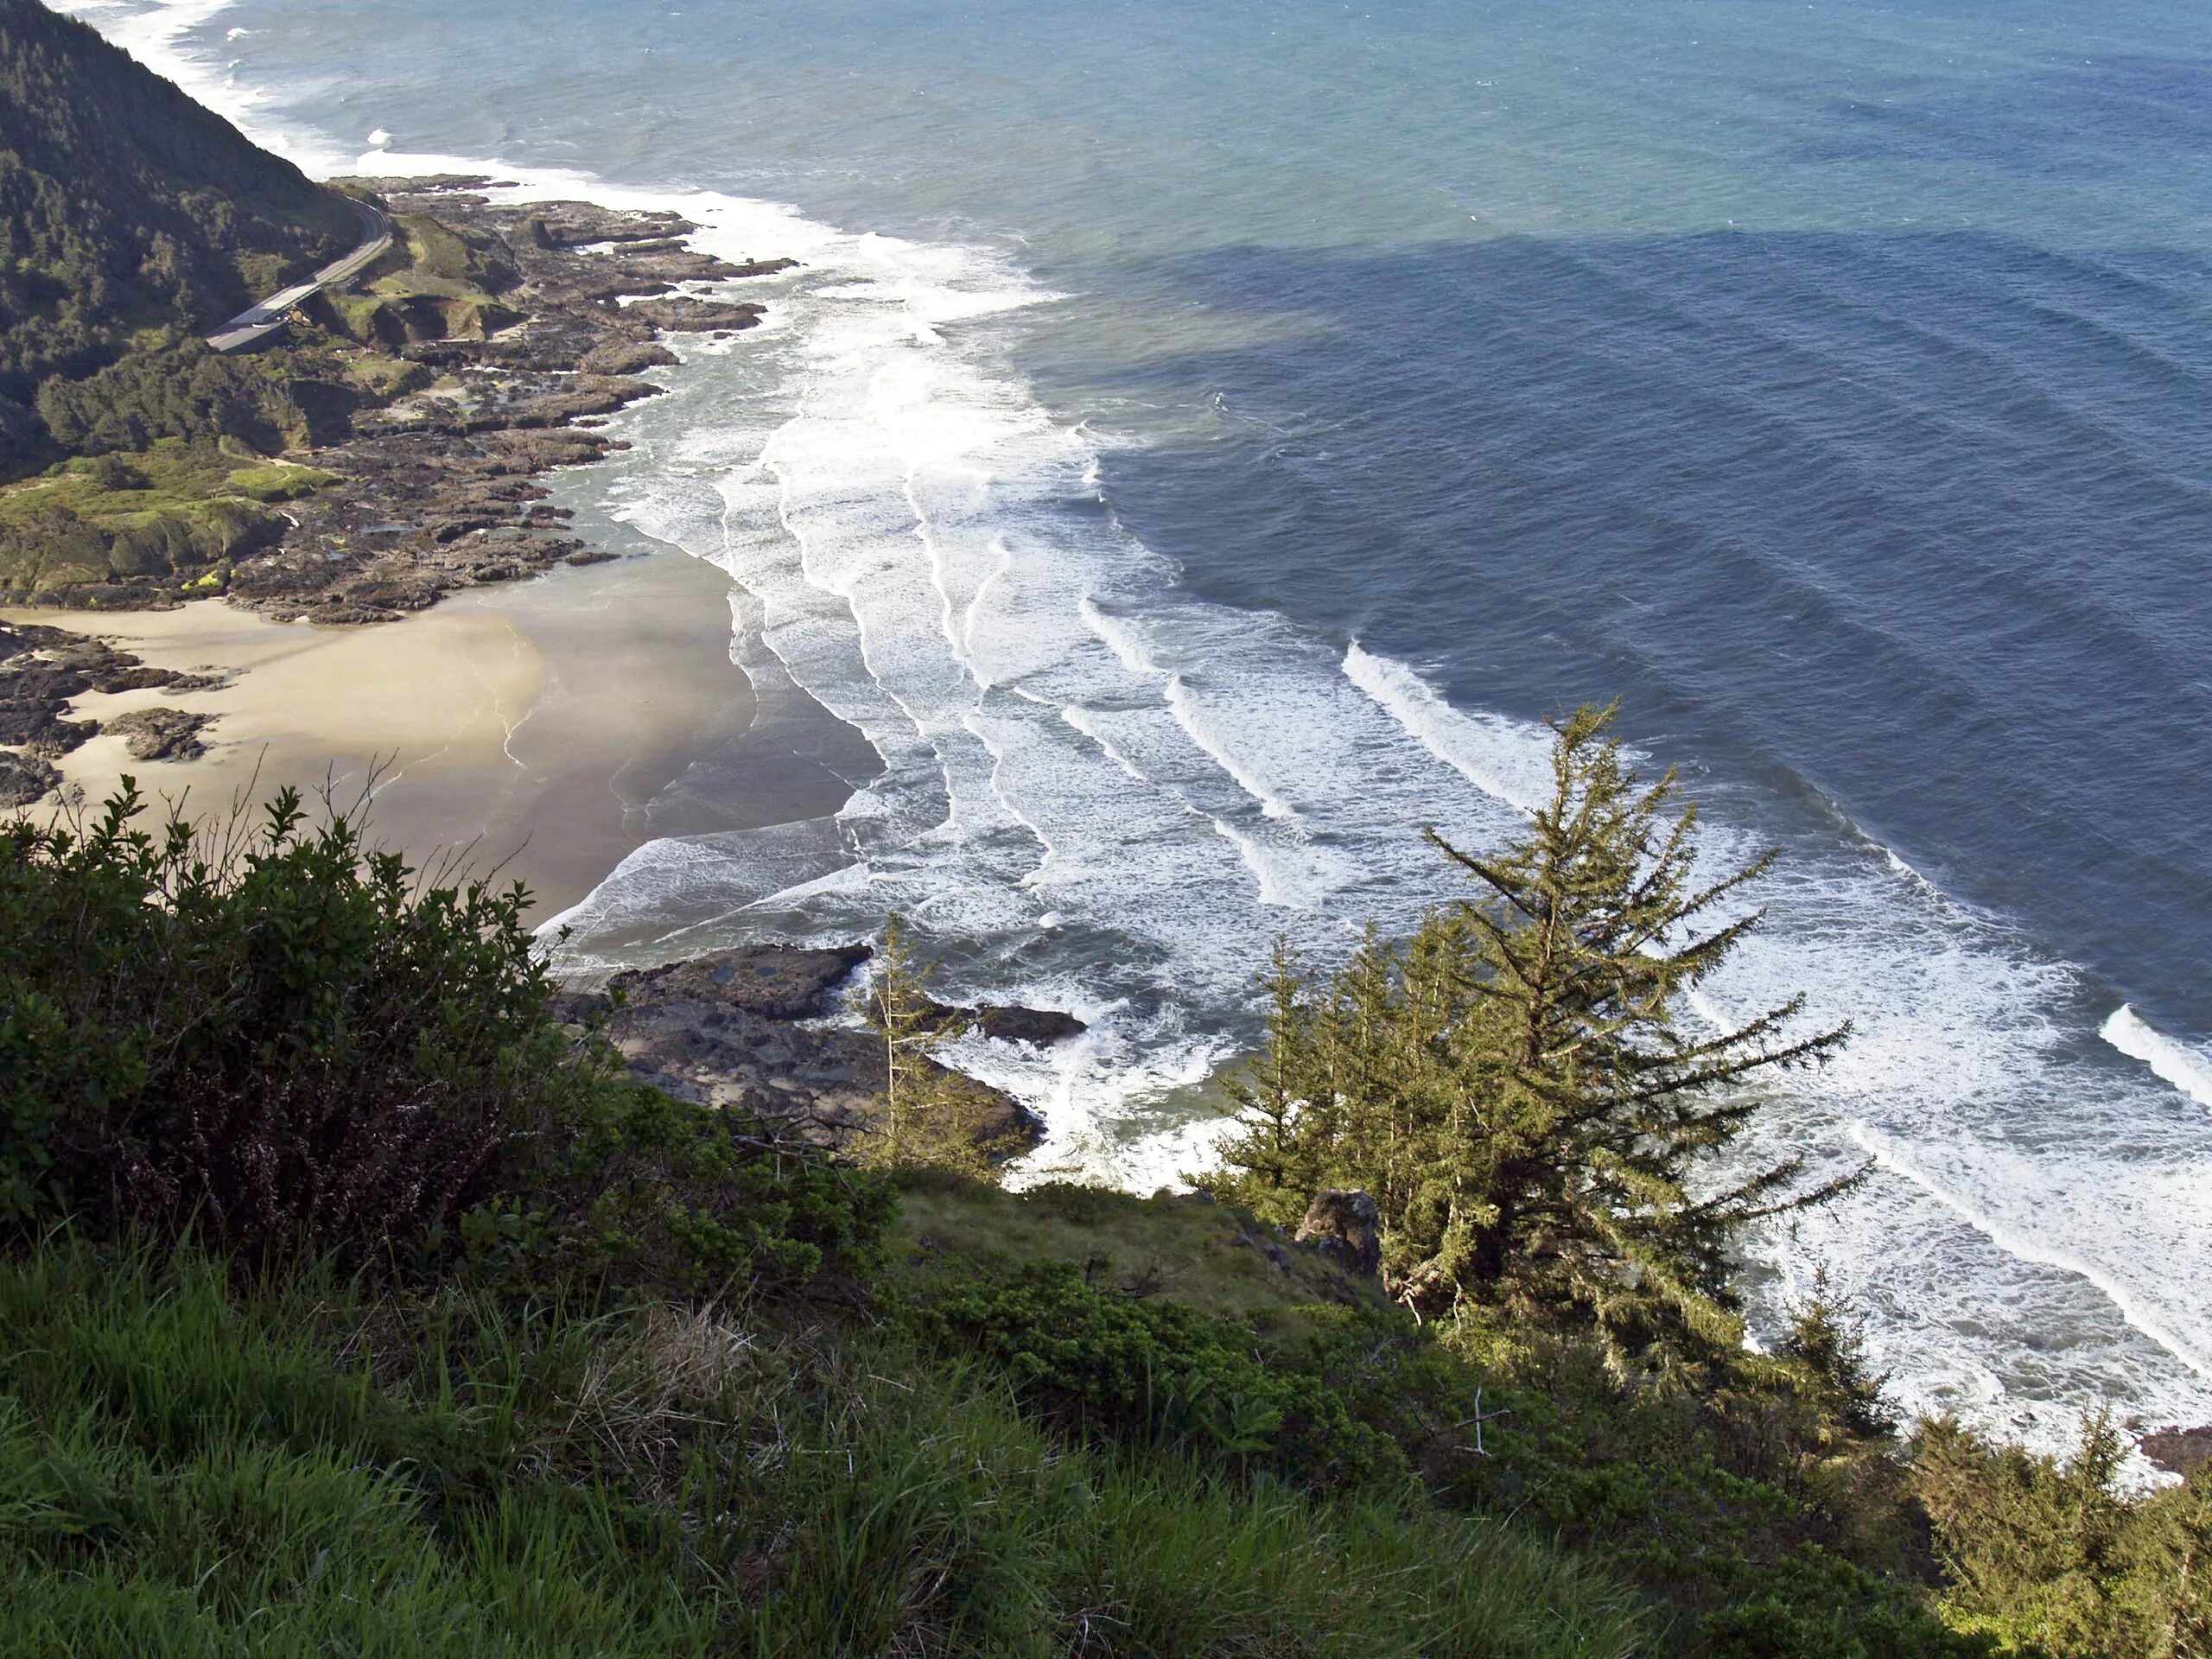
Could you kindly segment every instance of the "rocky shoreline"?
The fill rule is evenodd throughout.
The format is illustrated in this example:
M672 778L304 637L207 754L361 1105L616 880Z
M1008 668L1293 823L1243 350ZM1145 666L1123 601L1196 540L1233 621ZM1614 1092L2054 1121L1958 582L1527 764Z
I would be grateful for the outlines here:
M841 1148L874 1121L887 1086L882 1046L865 1032L832 1023L852 976L874 952L864 943L827 948L766 943L721 951L664 966L616 974L601 989L564 991L555 1006L565 1022L597 1027L639 1080L681 1099L749 1113L818 1145ZM1041 1139L1045 1126L1027 1108L1004 1092L948 1068L938 1067L968 1097L979 1144L1028 1147ZM943 1008L945 1018L967 1017L988 1038L1043 1047L1080 1033L1083 1022L1057 1011L994 1007L976 1009Z
M234 604L327 626L393 620L460 588L515 580L556 564L607 558L567 533L569 510L549 505L541 474L596 460L623 444L585 426L664 390L642 376L677 359L661 340L674 334L723 337L757 325L764 307L683 290L773 274L792 265L780 259L734 264L690 250L683 239L700 228L672 213L620 211L574 200L494 207L481 192L488 178L340 181L380 201L402 223L420 215L461 235L473 278L497 301L490 305L418 296L341 318L324 299L309 320L365 333L401 364L408 391L384 407L364 409L337 389L308 389L309 418L323 425L315 463L345 481L292 505L293 526L276 548L237 567L229 586Z
M103 728L94 721L67 718L72 701L89 692L109 694L152 688L181 694L207 689L221 682L213 677L151 668L106 642L66 630L34 625L0 625L0 809L33 804L60 785L61 776L50 762L79 747ZM192 759L202 751L198 737L209 716L162 708L137 711L109 722L107 728L128 736L133 758L149 760Z
M677 334L724 338L758 324L763 306L702 290L792 268L780 258L734 264L691 250L685 239L700 227L671 213L616 210L579 200L494 206L486 177L452 175L425 179L354 179L338 183L376 201L445 261L445 274L419 281L423 293L385 294L373 266L351 292L310 301L303 321L378 366L386 391L372 397L357 382L305 378L290 388L308 424L306 458L336 482L289 500L265 544L235 556L221 595L232 605L278 620L344 628L390 622L429 607L448 594L615 556L578 540L539 478L555 468L591 462L625 445L594 427L624 407L665 391L644 376L679 360L664 340ZM77 696L157 686L186 693L222 682L145 667L137 657L79 632L18 624L0 628L0 808L33 804L61 785L54 763L103 730L102 722L71 713ZM108 612L172 608L188 597L175 576L156 574L27 596L38 607ZM135 760L181 761L197 757L210 716L162 707L109 720Z

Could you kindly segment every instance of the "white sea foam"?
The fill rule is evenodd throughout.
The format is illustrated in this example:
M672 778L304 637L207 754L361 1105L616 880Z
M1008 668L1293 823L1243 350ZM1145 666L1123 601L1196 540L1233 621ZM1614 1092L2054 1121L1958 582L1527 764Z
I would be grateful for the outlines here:
M1412 667L1355 645L1342 652L1281 619L1205 604L1112 517L1096 442L1051 419L1003 359L998 321L1054 297L992 251L849 233L769 201L612 186L582 174L456 157L378 153L377 171L496 171L519 200L565 194L683 213L709 252L791 254L805 269L746 287L771 303L765 324L733 342L682 341L674 394L626 410L617 428L636 447L601 470L611 512L728 571L745 594L738 655L758 684L801 690L865 735L883 770L832 819L644 846L567 916L585 966L681 953L767 931L824 938L873 930L894 906L957 950L950 989L1072 1008L1093 1024L1084 1039L1042 1054L979 1042L962 1058L1044 1112L1050 1134L1027 1176L1070 1170L1147 1189L1205 1161L1222 1120L1190 1091L1238 1050L1267 937L1281 930L1323 963L1370 917L1396 931L1455 887L1414 834L1427 822L1473 850L1498 846L1549 784L1541 726L1456 708ZM2212 1120L2177 1122L2170 1092L2093 1053L2078 975L1957 905L1871 842L1796 842L1766 891L1770 923L1704 990L1708 1018L1738 1020L1806 989L1808 1029L1850 1020L1855 1039L1830 1066L1789 1080L1745 1156L1805 1156L1815 1173L1844 1170L1866 1147L1880 1166L1859 1194L1762 1245L1769 1309L1818 1259L1875 1317L1875 1352L1914 1408L1946 1408L2056 1446L2081 1402L2104 1395L2161 1421L2206 1420L2212 1319L2189 1264L2212 1251L2200 1194L2212 1169ZM175 0L143 13L99 7L95 20L306 166L326 153L265 130L270 109L190 47L217 0ZM2107 1040L2202 1101L2202 1058L2123 1011L2105 1024ZM1711 836L1714 868L1759 844L1722 826Z
M2124 1004L2104 1022L2099 1035L2120 1052L2146 1065L2157 1076L2202 1106L2212 1108L2212 1055L2176 1041L2139 1018L2131 1006Z
M1899 1172L2017 1260L2040 1263L2076 1276L2096 1287L2140 1332L2203 1376L2212 1377L2212 1357L2200 1349L2200 1332L2183 1331L2133 1284L2085 1252L2055 1245L2048 1230L2031 1230L1987 1201L1976 1203L1974 1194L2002 1198L2017 1215L2022 1197L2031 1192L2048 1201L2063 1202L2070 1196L2062 1186L2053 1190L2047 1172L2012 1158L2003 1183L1973 1184L1940 1176L1931 1164L1932 1148L1916 1148L1905 1140L1861 1123L1853 1123L1848 1133L1881 1166Z
M1535 812L1549 791L1548 749L1540 733L1528 726L1454 709L1407 664L1368 652L1356 640L1346 651L1343 666L1345 676L1432 753L1481 791L1525 812Z

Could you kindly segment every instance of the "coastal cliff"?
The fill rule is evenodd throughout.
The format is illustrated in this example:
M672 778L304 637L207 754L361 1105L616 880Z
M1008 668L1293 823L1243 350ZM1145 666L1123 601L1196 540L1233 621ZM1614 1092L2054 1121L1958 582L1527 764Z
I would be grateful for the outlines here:
M759 303L721 296L731 286L789 268L777 260L734 264L689 251L682 238L695 227L669 213L620 213L579 201L493 207L472 179L344 181L392 215L395 246L344 289L314 296L279 346L251 360L262 392L246 406L214 405L208 431L156 436L174 387L199 380L210 359L189 348L134 355L79 380L50 377L41 394L49 410L74 410L73 433L95 451L0 488L0 598L51 611L130 612L211 597L276 618L340 628L389 622L428 608L446 594L613 557L568 532L569 510L549 504L542 474L602 458L618 442L593 429L626 405L661 392L647 373L675 364L669 335L728 336L758 322ZM70 711L83 692L162 680L127 652L27 623L0 635L0 796L18 805L59 785L56 765L102 729L102 720ZM198 751L175 741L134 758L176 760ZM180 690L209 687L220 677L170 674ZM164 730L192 716L189 709L162 711Z
M1852 1312L1816 1294L1766 1346L1742 1340L1731 1237L1796 1172L1701 1203L1685 1173L1758 1104L1744 1092L1645 1116L1654 1065L1713 1055L1653 1023L1652 912L1567 934L1630 994L1548 1004L1524 1029L1571 1032L1531 1057L1478 1001L1525 991L1523 927L1631 880L1654 842L1619 837L1522 902L1440 911L1411 950L1371 937L1355 976L1309 982L1280 954L1268 1042L1224 1082L1243 1128L1228 1165L1149 1198L1005 1173L1037 1119L947 1063L947 1030L1042 1046L1081 1036L1070 1015L855 989L874 946L748 945L560 987L519 888L453 879L286 790L215 820L162 822L130 788L82 814L0 815L0 1649L38 1656L407 1651L435 1656L1353 1654L1548 1659L2181 1658L2212 1630L2198 1564L2212 1540L2200 1430L2147 1436L2144 1447L2192 1480L2142 1499L2116 1487L2125 1440L2100 1422L2068 1460L1990 1445L1951 1423L1896 1421ZM42 609L0 626L0 806L39 803L95 737L190 772L212 680L47 621L188 600L384 635L446 597L594 560L537 479L611 447L594 423L653 391L675 336L742 333L779 262L720 263L689 249L685 220L565 202L503 205L475 178L346 181L393 219L392 251L249 359L205 351L185 306L148 343L40 381L29 469L0 495L0 576ZM945 1118L952 1135L887 1136L901 1111ZM1611 1115L1631 1121L1602 1145L1559 1132ZM1541 827L1621 823L1606 801ZM1491 871L1532 872L1547 849L1528 844ZM903 971L894 923L870 976Z
M0 10L0 191L16 262L0 296L0 605L109 615L209 599L288 621L346 628L397 620L454 594L614 556L579 541L539 479L618 447L599 427L617 410L663 391L650 376L677 363L670 336L726 337L755 325L763 309L742 285L790 268L785 260L721 261L689 248L693 226L671 213L626 213L575 200L495 206L486 178L308 180L84 27L29 0ZM229 683L236 671L157 671L113 642L23 622L0 634L0 801L23 805L60 787L80 746L111 728L135 760L189 761L215 715L189 707L189 694ZM361 230L354 204L373 203L391 232L388 251L339 285L315 291L252 353L212 352L201 332L349 245ZM159 685L187 695L188 702L92 713L82 698Z

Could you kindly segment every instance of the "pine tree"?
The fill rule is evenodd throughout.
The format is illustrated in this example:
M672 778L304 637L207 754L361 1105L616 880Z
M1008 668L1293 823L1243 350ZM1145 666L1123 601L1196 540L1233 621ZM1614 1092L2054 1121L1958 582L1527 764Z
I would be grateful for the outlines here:
M1687 996L1742 943L1759 913L1726 914L1771 856L1709 882L1696 876L1697 813L1680 799L1674 773L1646 785L1624 764L1608 709L1585 709L1554 727L1554 792L1519 843L1488 860L1429 839L1485 893L1434 912L1402 949L1369 939L1285 1047L1274 1029L1260 1066L1268 1109L1228 1151L1234 1173L1216 1189L1245 1194L1279 1178L1297 1183L1271 1206L1288 1211L1319 1185L1362 1186L1384 1218L1384 1275L1402 1300L1426 1318L1478 1303L1540 1320L1594 1324L1623 1369L1675 1366L1742 1338L1728 1279L1731 1247L1753 1220L1827 1200L1859 1177L1805 1187L1797 1160L1713 1187L1714 1157L1738 1137L1763 1102L1749 1084L1767 1072L1821 1061L1846 1038L1845 1029L1796 1036L1801 999L1716 1031L1685 1018ZM1302 999L1278 988L1279 1012Z
M1458 907L1475 937L1481 970L1471 982L1482 1006L1459 1032L1484 1089L1468 1126L1469 1247L1445 1287L1420 1268L1408 1275L1412 1296L1459 1295L1472 1282L1488 1299L1584 1307L1624 1354L1682 1339L1731 1347L1741 1339L1728 1282L1731 1246L1750 1222L1828 1199L1858 1177L1801 1189L1802 1160L1791 1159L1697 1197L1691 1188L1764 1103L1748 1079L1825 1058L1847 1037L1844 1028L1793 1037L1802 996L1720 1030L1701 1029L1682 1018L1686 996L1726 960L1760 920L1761 912L1725 912L1738 893L1771 868L1772 853L1707 883L1696 874L1697 811L1679 798L1675 772L1646 785L1624 764L1609 709L1584 709L1554 728L1554 790L1522 842L1492 861L1430 840L1490 892L1486 901Z
M1895 1436L1900 1423L1882 1396L1887 1376L1875 1372L1866 1345L1866 1319L1834 1294L1825 1268L1816 1268L1809 1297L1789 1310L1790 1328L1778 1347L1782 1357L1798 1367L1821 1408L1823 1417L1847 1435L1865 1441Z
M1276 938L1267 988L1270 1001L1263 1046L1240 1077L1230 1079L1225 1090L1235 1103L1241 1131L1225 1154L1230 1174L1202 1179L1217 1197L1246 1205L1265 1220L1281 1227L1294 1224L1302 1214L1306 1195L1316 1190L1325 1134L1310 1108L1313 1086L1308 1027L1313 1016L1307 998L1307 981L1287 939Z

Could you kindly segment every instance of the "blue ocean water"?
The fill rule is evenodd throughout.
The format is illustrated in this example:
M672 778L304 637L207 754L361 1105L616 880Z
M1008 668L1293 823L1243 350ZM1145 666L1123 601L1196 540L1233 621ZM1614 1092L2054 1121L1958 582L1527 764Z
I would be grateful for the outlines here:
M1821 1262L1866 1306L1902 1397L2048 1439L2098 1400L2145 1421L2212 1421L2212 967L2200 942L2212 902L2212 29L2181 3L1509 0L1509 3L942 0L586 4L583 0L109 0L80 11L325 171L487 168L533 190L669 199L730 251L800 257L757 334L689 349L672 395L625 416L627 456L564 485L577 502L723 566L745 594L737 656L766 695L811 698L862 731L884 762L838 818L648 846L569 918L588 957L665 954L761 930L845 932L897 904L933 933L965 987L1077 1007L1097 1033L1054 1065L982 1055L1052 1121L1046 1160L1147 1185L1203 1160L1211 1127L1198 1082L1244 1039L1250 975L1278 930L1325 959L1370 917L1400 926L1452 888L1416 837L1427 821L1472 842L1509 834L1540 759L1542 715L1616 696L1638 748L1684 771L1726 851L1782 846L1767 933L1713 995L1716 1016L1797 988L1859 1033L1846 1058L1777 1102L1768 1145L1881 1164L1860 1195L1760 1247L1754 1271L1770 1308Z

